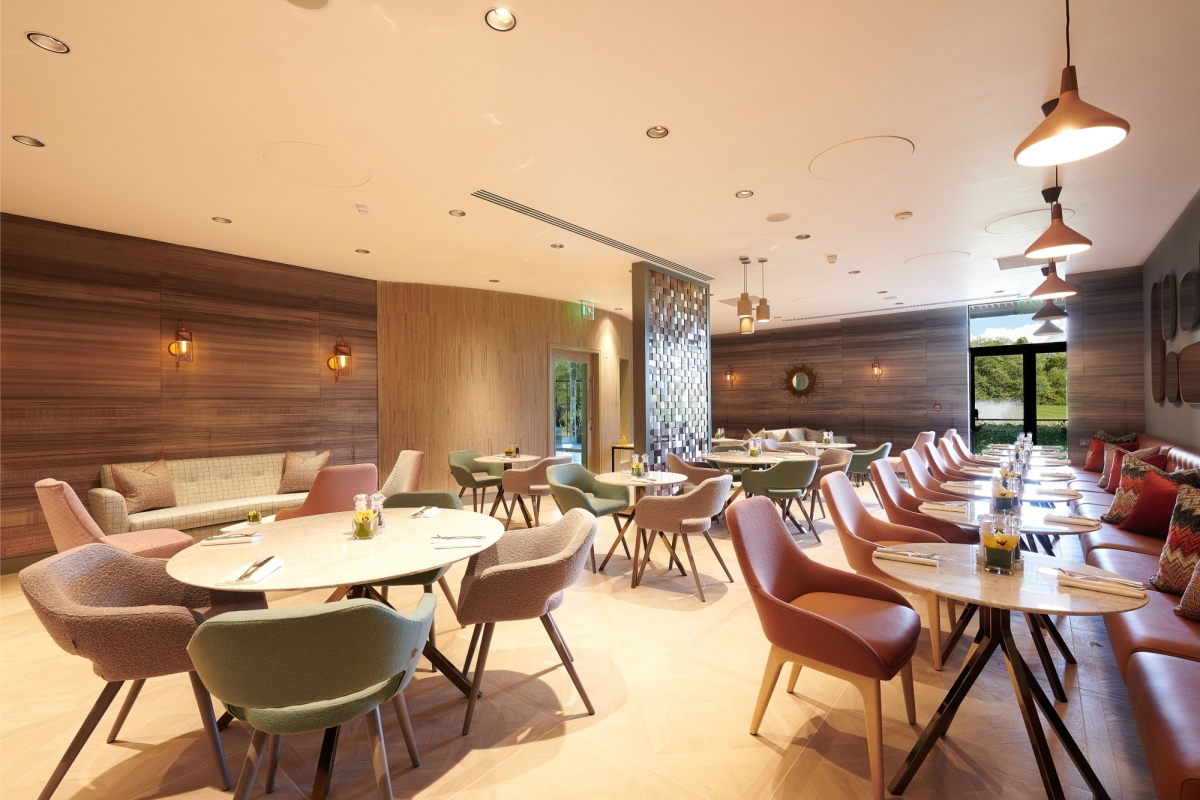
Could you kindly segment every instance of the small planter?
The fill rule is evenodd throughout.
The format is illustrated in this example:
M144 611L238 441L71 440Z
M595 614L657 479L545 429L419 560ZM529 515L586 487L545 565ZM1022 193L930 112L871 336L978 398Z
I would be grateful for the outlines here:
M983 546L985 555L984 562L985 571L1005 575L1013 575L1016 567L1018 548L1007 549Z

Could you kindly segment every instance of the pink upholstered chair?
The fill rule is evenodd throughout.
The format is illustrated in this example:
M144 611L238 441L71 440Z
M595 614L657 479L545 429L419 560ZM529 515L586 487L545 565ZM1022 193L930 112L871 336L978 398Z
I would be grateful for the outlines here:
M913 444L913 448L919 450L926 442L933 442L936 438L936 433L933 431L926 431L918 434ZM905 469L901 458L898 454L897 456L889 456L885 461L890 465L897 474L905 474Z
M56 549L60 553L85 545L99 543L111 545L125 552L147 558L168 558L194 544L193 536L174 529L152 529L105 535L90 515L71 486L64 482L52 479L42 479L34 485Z
M968 467L976 467L989 466L968 456L960 454L954 439L944 439L938 443L938 447L945 462L951 470L961 472Z
M956 434L948 440L951 448L955 453L960 463L969 464L973 466L992 466L990 463L979 460L972 452L963 438Z
M326 467L319 471L304 502L299 507L278 511L275 516L276 522L299 517L354 510L354 496L358 494L372 495L378 486L376 465L362 464Z
M954 428L948 428L943 435L943 438L952 438L957 435L957 430Z
M683 486L685 490L692 487L698 486L710 478L717 478L727 474L722 470L694 466L673 453L667 453L666 457L669 471L687 476L688 480Z
M469 732L495 625L499 622L539 618L590 714L594 715L594 708L573 665L573 658L550 614L562 604L564 591L577 580L590 553L597 528L596 517L580 508L572 508L558 521L545 527L507 532L496 544L472 557L468 563L460 590L457 616L461 625L475 625L463 671L467 675L477 644L479 649L462 735Z
M862 694L874 799L883 799L883 733L880 684L900 674L909 724L916 723L911 663L920 632L920 619L900 593L878 582L814 562L800 550L768 498L754 497L730 507L728 517L733 545L771 649L749 731L756 735L784 663L793 663L787 691L794 691L802 666L849 681ZM853 494L847 476L835 473L824 480L838 479Z
M848 562L858 574L881 582L896 589L921 595L926 601L931 633L932 663L936 670L942 670L942 650L940 598L937 594L916 589L887 575L875 565L872 556L879 547L907 543L945 543L940 536L921 529L895 524L872 516L862 504L846 476L831 475L826 478L823 485L829 504L829 510Z
M896 524L925 530L938 536L947 542L965 544L977 544L979 540L978 534L946 521L929 516L919 511L922 501L903 487L890 465L876 461L870 465L876 482L880 486L881 501L889 521Z
M185 647L202 621L228 611L267 608L262 592L214 592L177 582L167 574L165 561L138 557L114 547L88 544L42 560L20 571L19 583L33 610L55 643L67 653L89 659L95 673L107 683L39 797L49 800L126 680L133 682L106 741L114 742L146 679L186 672L190 675L191 685L223 789L230 789L230 779L210 696L195 672Z
M825 505L820 489L823 478L828 475L838 473L845 474L853 457L853 453L849 450L833 448L822 451L818 458L818 468L812 482L812 488L809 493L810 504L809 515L810 519L815 511L814 504L820 504L823 519L825 515Z
M723 474L707 479L687 494L672 496L647 496L638 502L635 513L635 522L640 536L642 529L649 532L643 561L638 572L638 584L647 565L656 536L661 537L670 554L669 569L672 563L678 563L681 573L686 574L675 549L678 538L682 537L685 551L689 559L700 599L705 602L704 592L695 563L689 537L695 534L703 535L732 584L733 578L709 534L712 518L723 510L732 485L732 475ZM640 538L635 544L635 556L641 542ZM672 534L672 541L667 542L666 533Z
M940 482L934 480L930 474L924 460L918 450L905 450L901 455L910 487L917 498L923 501L961 501L961 497L941 490Z
M932 444L926 444L924 448L924 459L933 478L939 483L958 480L971 480L972 476L950 467L946 462L938 448Z
M546 470L552 466L571 463L571 456L564 455L543 458L524 469L513 468L503 472L501 484L504 492L510 494L509 513L505 525L505 530L509 529L514 511L519 504L528 529L540 525L540 508L541 498L552 494ZM531 519L529 510L524 503L523 496L531 497L533 507Z
M762 440L763 449L766 451L778 452L784 450L777 441L768 437Z
M403 450L398 457L393 469L379 491L389 497L395 494L414 492L418 491L425 455L423 451Z

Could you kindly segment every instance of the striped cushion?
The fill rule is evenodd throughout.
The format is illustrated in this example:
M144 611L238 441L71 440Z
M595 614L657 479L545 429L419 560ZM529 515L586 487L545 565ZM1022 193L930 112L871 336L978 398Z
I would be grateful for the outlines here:
M1100 479L1096 485L1104 489L1108 486L1118 450L1124 453L1132 451L1134 456L1140 459L1148 455L1154 455L1158 453L1159 447L1147 448L1150 452L1134 451L1134 445L1129 443L1115 444L1105 443L1104 448L1104 456Z
M1200 470L1179 471L1170 473L1148 464L1130 454L1125 456L1122 466L1120 483L1109 512L1101 517L1102 521L1118 525L1128 517L1135 505L1148 471L1152 470L1181 486L1200 487Z
M311 488L317 474L327 463L330 457L330 450L309 458L288 450L285 456L283 474L276 494L285 494L299 492L308 492Z
M1194 583L1193 577L1200 559L1200 490L1189 486L1182 486L1179 491L1174 509L1166 542L1161 554L1158 573L1150 578L1152 585L1161 591L1178 595L1183 595L1190 583ZM1193 597L1188 600L1196 600L1200 598Z
M1099 429L1094 437L1108 443L1115 444L1137 442L1137 433L1115 436L1108 433L1102 429Z
M135 513L152 509L168 508L176 506L176 499L169 469L165 459L159 459L140 471L119 465L113 465L112 471L115 488L124 496L128 513Z
M1185 618L1200 622L1200 561L1194 569L1190 580L1182 596L1180 604L1174 611Z

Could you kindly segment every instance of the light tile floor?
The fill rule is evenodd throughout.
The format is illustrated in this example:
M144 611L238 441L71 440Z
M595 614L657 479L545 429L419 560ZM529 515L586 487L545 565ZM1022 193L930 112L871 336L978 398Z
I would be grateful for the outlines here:
M758 738L747 731L768 648L724 528L713 536L736 580L730 585L703 541L695 549L708 601L700 603L691 577L668 574L657 558L640 589L629 589L629 560L615 554L605 574L584 573L555 615L598 713L589 717L538 621L498 624L472 733L460 735L466 699L425 665L406 692L423 764L413 770L390 707L383 714L393 786L396 797L461 798L810 798L822 800L869 797L869 778L860 698L840 680L805 669L792 696L780 680ZM86 661L61 652L45 634L11 574L0 579L0 797L35 798L103 686ZM60 787L56 798L228 797L216 788L212 765L185 675L149 680L116 743L102 741L119 705L115 702ZM963 706L950 731L905 793L905 798L1033 798L1044 796L1006 671L994 660ZM1080 663L1064 671L1069 702L1058 706L1113 798L1153 798L1153 791L1124 690L1100 618L1061 618L1059 624ZM355 722L342 731L331 798L375 797L364 726ZM311 789L321 734L286 737L275 795L279 800L306 797ZM941 674L931 669L927 626L914 661L919 724L928 722L966 654L964 643ZM897 681L884 687L885 771L894 774L922 728L905 723L900 686ZM447 604L440 602L437 615L438 645L457 663L465 657L470 631L459 628ZM800 543L814 560L847 570L833 526L819 521L822 545L806 534ZM231 771L236 778L250 735L236 722L222 735ZM1091 797L1064 753L1052 738L1060 773L1071 798ZM324 593L271 596L272 606L323 602ZM602 520L596 548L605 552L615 533L610 520ZM415 603L419 590L393 591L392 600L400 609ZM1017 632L1039 674L1028 633ZM859 496L879 514L868 487ZM1064 553L1078 557L1077 544L1067 540ZM450 573L457 591L462 566Z

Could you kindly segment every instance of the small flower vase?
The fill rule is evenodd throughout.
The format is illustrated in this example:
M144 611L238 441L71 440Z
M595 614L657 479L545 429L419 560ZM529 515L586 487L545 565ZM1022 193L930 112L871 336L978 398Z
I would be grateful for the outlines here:
M368 510L355 512L353 523L353 533L355 538L360 539L369 539L374 537L377 532L377 519L373 511Z
M1014 574L1017 548L988 547L984 544L984 567L985 571L997 574L1008 575Z
M247 523L250 525L256 525L261 524L262 520L260 511L256 510L250 510L247 515Z
M994 516L999 516L1011 511L1015 497L1009 496L1002 497L993 495L991 499L990 513Z

